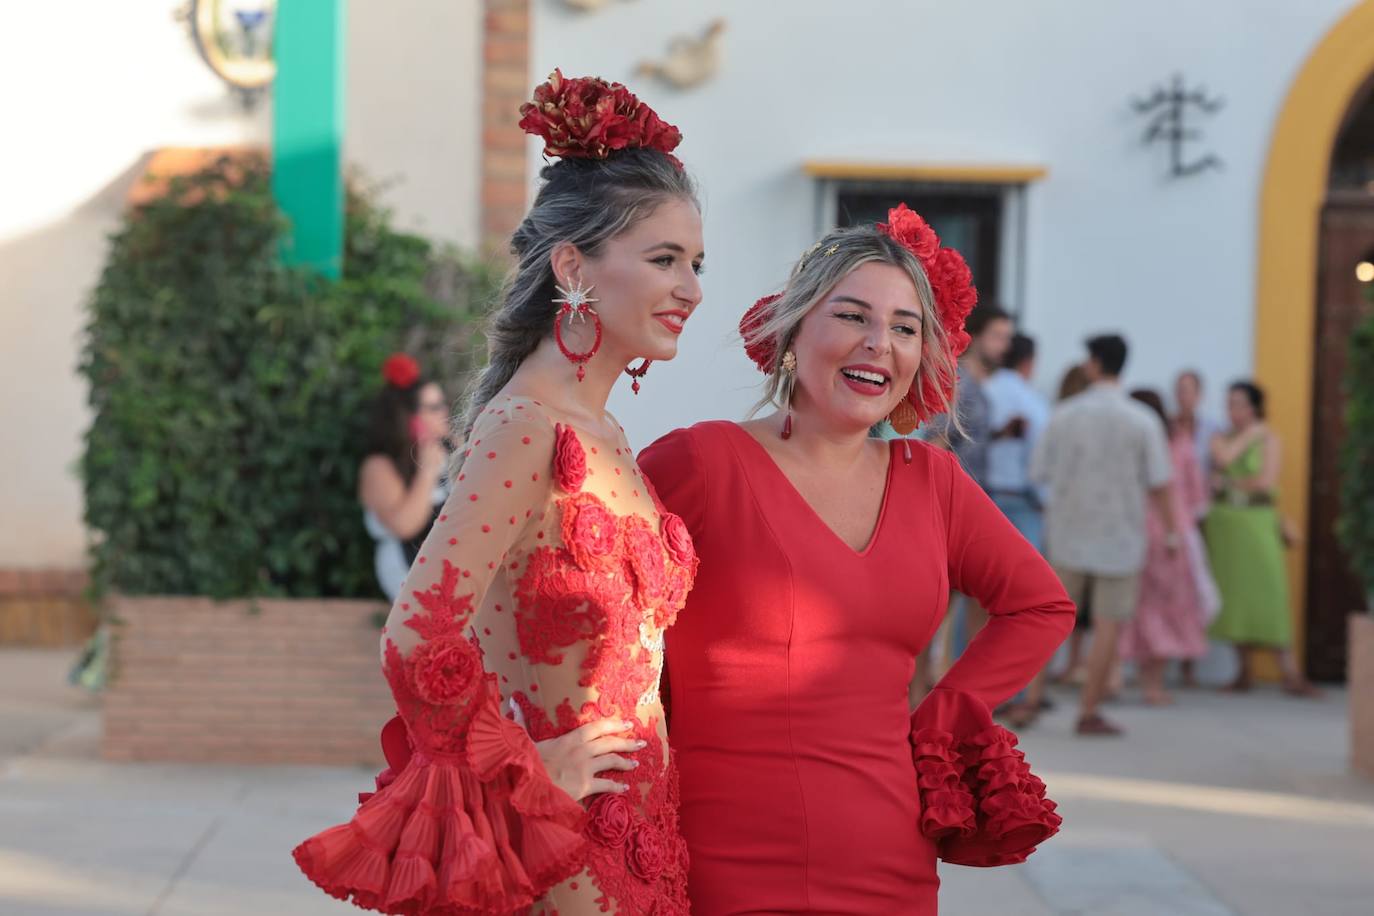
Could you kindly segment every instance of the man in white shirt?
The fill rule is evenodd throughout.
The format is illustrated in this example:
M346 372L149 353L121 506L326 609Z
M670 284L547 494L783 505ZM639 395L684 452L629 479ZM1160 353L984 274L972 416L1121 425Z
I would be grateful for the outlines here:
M1031 480L1048 488L1046 527L1048 557L1075 604L1090 601L1095 621L1077 730L1080 735L1119 735L1123 731L1098 713L1115 660L1121 625L1133 616L1146 554L1146 499L1152 499L1165 522L1170 550L1179 549L1181 519L1175 519L1168 489L1173 468L1163 426L1149 408L1129 398L1118 381L1127 357L1126 341L1117 335L1103 335L1087 340L1089 357L1084 367L1092 387L1058 405L1032 454Z

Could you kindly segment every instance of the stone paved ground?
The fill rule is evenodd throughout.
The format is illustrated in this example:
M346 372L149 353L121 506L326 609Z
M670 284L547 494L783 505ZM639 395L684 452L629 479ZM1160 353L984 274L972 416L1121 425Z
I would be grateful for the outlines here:
M1070 695L1059 694L1059 707L1023 736L1023 745L1066 817L1065 830L1022 866L988 870L945 867L942 913L999 916L1075 914L1098 916L1366 916L1374 912L1374 785L1347 773L1344 696L1340 691L1306 704L1262 691L1241 698L1205 692L1181 693L1174 709L1148 709L1125 699L1111 713L1131 730L1128 738L1083 740L1071 736ZM348 818L351 800L372 774L348 768L225 767L109 764L97 760L98 704L62 680L71 652L0 649L0 914L7 916L309 916L358 912L319 893L298 874L288 854L295 842L319 828Z

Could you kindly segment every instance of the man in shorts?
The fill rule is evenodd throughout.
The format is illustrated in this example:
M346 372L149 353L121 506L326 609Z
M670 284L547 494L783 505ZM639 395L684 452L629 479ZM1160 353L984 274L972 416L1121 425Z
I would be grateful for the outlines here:
M1134 614L1147 545L1146 500L1152 498L1165 521L1170 549L1178 549L1181 520L1174 518L1168 492L1172 467L1164 427L1148 408L1128 397L1119 380L1127 355L1126 341L1118 335L1103 335L1087 340L1088 358L1084 366L1092 386L1058 405L1035 447L1031 464L1031 479L1048 489L1045 532L1048 556L1073 602L1091 604L1095 624L1076 731L1081 735L1121 735L1123 730L1098 713L1115 662L1121 627Z

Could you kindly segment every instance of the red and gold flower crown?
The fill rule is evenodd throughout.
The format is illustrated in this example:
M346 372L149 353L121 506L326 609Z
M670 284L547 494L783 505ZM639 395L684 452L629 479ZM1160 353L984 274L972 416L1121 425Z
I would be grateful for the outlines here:
M955 362L971 342L964 323L978 301L968 264L954 248L941 247L939 237L924 219L902 203L889 211L887 222L876 224L875 228L911 252L922 265L933 291L937 316L942 326L950 358L947 367L923 365L919 392L914 384L891 419L898 432L905 434L938 412L953 396L957 374ZM777 340L757 337L757 331L769 320L771 305L782 297L780 293L760 298L745 314L740 323L740 332L745 341L747 354L763 373L771 373L776 368Z
M682 139L681 131L665 122L621 83L610 83L595 77L566 79L556 68L547 81L536 88L532 100L521 105L519 126L527 133L540 137L545 141L544 156L564 158L604 159L617 151L629 149L653 149L665 154L681 168L681 162L671 155Z

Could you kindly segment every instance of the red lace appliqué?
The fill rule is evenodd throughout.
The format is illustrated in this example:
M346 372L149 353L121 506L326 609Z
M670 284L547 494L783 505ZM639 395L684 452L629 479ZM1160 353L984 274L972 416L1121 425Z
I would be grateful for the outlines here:
M427 614L416 613L404 622L424 640L405 658L392 640L386 642L384 672L417 747L455 754L464 750L467 727L476 705L473 701L489 678L483 670L480 650L464 631L474 610L471 595L459 593L461 570L445 558L440 579L424 592L416 592L414 597Z
M582 492L560 502L562 537L577 566L586 571L616 571L620 563L623 533L618 517L594 494Z

